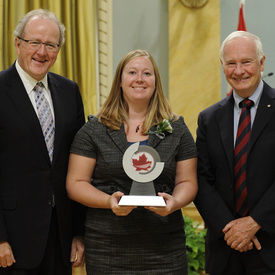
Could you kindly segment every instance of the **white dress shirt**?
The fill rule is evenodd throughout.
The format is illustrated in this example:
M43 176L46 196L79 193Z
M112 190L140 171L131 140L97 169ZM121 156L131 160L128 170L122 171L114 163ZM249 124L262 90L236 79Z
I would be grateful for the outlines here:
M260 99L262 94L263 88L263 81L261 80L258 86L251 96L248 98L254 102L253 108L252 106L250 110L251 118L251 129L252 129L253 124L257 111ZM238 127L239 119L242 109L242 108L239 107L239 103L245 99L240 96L233 90L233 97L235 102L234 107L234 145L235 143Z
M51 110L54 120L54 112L52 100L50 91L48 86L47 75L46 73L45 77L42 80L38 81L34 79L22 69L18 62L18 60L16 60L15 66L20 77L24 85L26 91L28 95L36 113L38 116L37 111L37 109L33 90L37 83L38 82L42 82L45 88L45 94L44 94L50 105Z

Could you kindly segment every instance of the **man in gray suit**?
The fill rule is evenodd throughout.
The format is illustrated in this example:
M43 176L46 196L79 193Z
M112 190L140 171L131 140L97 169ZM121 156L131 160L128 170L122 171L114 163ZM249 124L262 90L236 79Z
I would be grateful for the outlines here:
M84 123L83 105L78 86L75 82L53 73L48 72L55 62L60 49L64 41L65 28L52 12L38 9L30 12L21 19L14 32L15 36L15 44L18 58L12 66L4 71L0 72L0 182L0 274L17 275L63 275L72 274L70 260L75 267L83 263L84 246L83 241L85 208L71 201L67 196L65 184L70 145L77 131Z

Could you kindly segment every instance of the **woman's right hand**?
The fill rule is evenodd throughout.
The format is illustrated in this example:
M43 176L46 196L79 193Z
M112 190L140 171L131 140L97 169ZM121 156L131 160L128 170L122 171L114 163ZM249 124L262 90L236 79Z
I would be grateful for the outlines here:
M117 190L117 192L113 193L110 197L109 201L111 210L112 210L115 215L120 216L126 216L134 209L138 207L136 206L120 206L118 205L120 198L125 194Z

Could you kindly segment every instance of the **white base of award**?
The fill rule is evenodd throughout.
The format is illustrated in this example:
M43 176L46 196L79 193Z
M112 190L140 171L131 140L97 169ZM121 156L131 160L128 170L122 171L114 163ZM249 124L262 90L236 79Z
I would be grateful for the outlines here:
M166 205L165 200L160 196L149 196L131 195L125 195L121 197L121 198L118 205L121 206L148 206L165 207Z

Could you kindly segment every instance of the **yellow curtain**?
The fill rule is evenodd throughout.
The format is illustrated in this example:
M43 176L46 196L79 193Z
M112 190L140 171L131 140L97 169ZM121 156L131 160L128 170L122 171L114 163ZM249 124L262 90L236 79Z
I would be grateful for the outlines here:
M220 100L221 83L220 74L219 49L220 45L220 0L209 0L204 7L196 9L186 7L178 0L169 0L169 98L173 109L176 113L183 115L188 126L194 137L196 137L197 119L199 112L214 103Z
M88 114L93 114L97 111L96 54L96 1L94 0L4 0L0 0L0 50L1 54L0 65L0 70L8 68L16 60L16 53L14 45L13 31L22 16L31 10L40 8L47 9L54 12L60 20L66 27L66 41L60 52L56 62L51 71L57 73L77 82L80 88L83 100L86 118Z
M184 116L186 122L194 138L196 138L197 119L199 112L221 99L220 98L221 85L220 74L219 49L220 45L220 0L209 0L207 4L203 7L198 9L187 8L178 0L169 0L169 97L173 110L177 113ZM193 203L182 209L182 213L202 223L203 220Z

